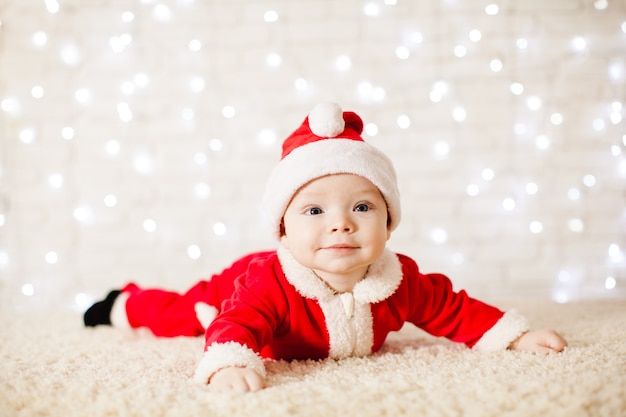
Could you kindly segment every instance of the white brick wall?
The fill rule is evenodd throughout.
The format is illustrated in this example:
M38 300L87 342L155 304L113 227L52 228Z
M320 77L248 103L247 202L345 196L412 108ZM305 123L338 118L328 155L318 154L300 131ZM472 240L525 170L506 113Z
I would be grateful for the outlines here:
M448 273L457 286L483 298L530 297L572 299L626 296L626 130L623 123L626 88L626 0L478 1L355 1L146 0L133 2L108 0L4 0L0 5L0 291L4 308L75 308L132 278L140 284L182 290L249 251L275 246L258 209L266 177L278 159L283 138L298 126L316 102L334 100L378 126L378 134L366 138L395 160L403 196L403 220L389 246L414 257L424 270ZM75 64L66 64L59 56L69 44L79 54ZM132 114L130 122L120 120L119 103L126 103ZM448 87L439 101L431 93L438 80ZM150 173L139 173L135 164L147 154ZM433 242L431 231L441 228L448 237L444 243ZM335 62L343 55L352 63L347 71L338 71ZM442 142L449 147L449 154L436 158L433 148ZM195 194L198 183L211 187L207 199ZM54 189L48 180L52 174L62 174L62 185ZM538 97L542 106L532 111L526 102L530 97ZM277 139L269 144L258 139L268 129ZM202 256L190 259L188 246L197 244ZM542 224L541 233L531 233L528 225L535 220ZM398 117L405 114L411 122L407 129L398 126ZM87 220L76 219L76 208L87 207ZM171 18L160 21L154 12L167 8ZM132 40L117 52L111 46L126 37ZM276 68L267 65L271 53L282 58ZM466 119L455 122L454 109L464 108ZM154 233L143 229L146 218L157 223ZM265 12L275 10L278 21L264 22ZM515 200L512 212L502 208L505 197ZM46 44L35 45L33 36L45 32ZM234 106L234 118L221 115L224 106ZM576 37L585 41L582 51L571 49ZM481 178L485 167L494 170L492 181ZM479 188L478 196L469 196L466 190L471 183ZM521 95L510 92L513 82L524 86ZM542 135L550 142L546 150L536 147ZM484 12L490 3L499 6L495 16ZM103 199L111 193L117 204L108 208ZM378 8L378 16L365 15L365 6ZM537 185L536 195L524 190L529 181ZM223 236L213 232L217 223L226 225ZM494 58L501 61L501 71L489 68ZM113 156L105 150L112 143L120 146ZM406 59L399 59L396 48L405 46ZM204 84L196 93L191 86L196 78ZM123 22L122 13L132 12L133 22ZM457 46L465 47L465 56L454 56ZM199 40L200 50L190 50L190 41ZM581 220L583 231L576 231L572 219ZM469 39L471 30L480 30L480 39ZM298 79L307 81L304 91L295 87ZM149 83L142 85L136 74L146 74ZM64 138L62 129L71 127L74 134ZM562 123L552 123L554 113L562 115ZM520 38L527 40L527 48L515 46ZM43 89L43 96L31 93L36 85ZM579 199L569 198L572 188L579 192ZM223 148L211 149L216 137ZM583 180L591 174L596 184Z

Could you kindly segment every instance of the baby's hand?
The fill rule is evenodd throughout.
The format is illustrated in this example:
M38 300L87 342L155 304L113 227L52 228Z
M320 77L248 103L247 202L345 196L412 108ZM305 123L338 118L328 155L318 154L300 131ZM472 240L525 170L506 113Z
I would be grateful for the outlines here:
M530 331L523 334L513 342L512 342L509 349L524 351L543 353L561 352L567 346L567 342L556 332L552 330L547 330L542 330Z
M263 377L258 373L252 369L241 367L227 367L216 372L211 378L209 382L209 387L211 391L218 392L247 392L260 390L265 387L265 382Z

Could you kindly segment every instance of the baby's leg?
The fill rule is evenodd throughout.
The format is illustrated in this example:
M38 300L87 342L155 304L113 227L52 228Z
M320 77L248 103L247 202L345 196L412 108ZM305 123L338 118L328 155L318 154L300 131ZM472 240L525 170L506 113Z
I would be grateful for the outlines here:
M234 282L236 278L245 273L250 262L257 258L266 256L271 252L263 252L249 255L236 261L233 265L222 272L213 276L207 281L200 281L184 294L158 289L143 289L133 283L128 284L119 291L112 291L106 299L96 304L86 311L84 318L86 326L95 326L101 324L111 324L115 327L127 327L134 328L145 327L151 330L155 335L164 337L185 336L196 336L204 333L207 326L218 313L222 302L230 297L234 290Z

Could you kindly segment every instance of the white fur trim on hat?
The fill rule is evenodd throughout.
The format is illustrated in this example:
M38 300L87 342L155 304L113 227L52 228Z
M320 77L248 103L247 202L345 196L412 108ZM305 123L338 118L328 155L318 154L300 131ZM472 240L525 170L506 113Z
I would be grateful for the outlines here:
M327 175L344 173L357 175L365 178L372 182L381 192L386 202L390 218L390 230L394 230L400 222L400 200L396 172L390 159L382 152L375 147L363 141L337 138L312 142L298 147L280 161L270 175L266 188L263 203L270 225L276 238L280 240L280 224L285 211L293 196L301 187L313 180Z

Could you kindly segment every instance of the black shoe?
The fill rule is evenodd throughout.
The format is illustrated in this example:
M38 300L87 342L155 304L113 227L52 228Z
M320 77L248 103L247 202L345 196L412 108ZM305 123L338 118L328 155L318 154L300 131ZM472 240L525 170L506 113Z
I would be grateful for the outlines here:
M88 327L93 327L99 325L111 325L110 315L114 302L121 292L118 290L114 290L109 293L105 299L94 304L84 313L84 324Z

